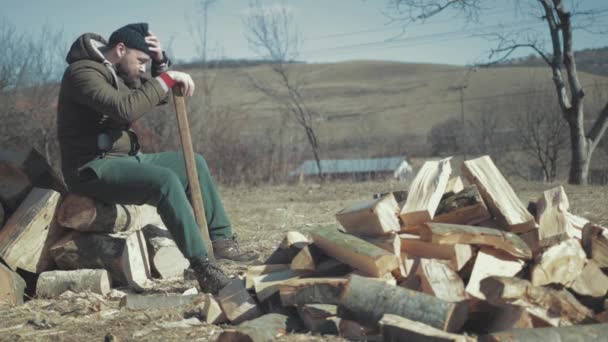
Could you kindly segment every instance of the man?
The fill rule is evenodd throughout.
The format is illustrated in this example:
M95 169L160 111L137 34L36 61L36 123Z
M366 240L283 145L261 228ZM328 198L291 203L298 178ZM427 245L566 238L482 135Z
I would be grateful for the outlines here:
M149 31L146 23L128 24L113 32L108 41L98 35L89 33L80 36L72 45L66 59L69 65L64 73L59 94L57 123L63 175L69 190L107 203L144 205L154 205L178 246L193 268L202 291L216 293L230 281L224 272L207 258L207 252L187 197L188 185L183 155L176 152L149 154L141 153L136 134L130 128L131 124L156 106L167 102L169 89L178 85L185 96L192 96L196 86L187 73L168 70L170 63L163 51L157 37ZM199 155L195 155L201 188L205 202L205 211L216 258L244 261L255 260L256 254L241 252L204 159ZM150 60L152 79L144 73Z

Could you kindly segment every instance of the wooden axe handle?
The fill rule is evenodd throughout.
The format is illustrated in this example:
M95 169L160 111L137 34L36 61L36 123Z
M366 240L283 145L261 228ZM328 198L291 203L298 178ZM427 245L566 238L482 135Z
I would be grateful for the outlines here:
M188 182L191 194L191 202L197 223L201 232L201 235L207 248L208 256L209 260L214 260L213 248L209 234L204 208L203 196L202 196L194 154L194 152L184 97L179 87L173 87L173 97L177 118L178 126L184 157L186 168Z

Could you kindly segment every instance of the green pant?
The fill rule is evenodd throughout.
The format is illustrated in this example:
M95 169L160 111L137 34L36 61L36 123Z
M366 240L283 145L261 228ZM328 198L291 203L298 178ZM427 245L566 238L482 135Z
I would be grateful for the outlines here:
M99 159L91 162L81 171L78 179L67 184L71 192L87 196L107 203L140 205L147 204L157 207L157 211L183 254L188 258L208 255L187 196L188 184L183 154L175 152L160 153ZM201 155L196 154L195 157L208 225L211 239L228 238L232 235L231 225L210 174L206 163Z

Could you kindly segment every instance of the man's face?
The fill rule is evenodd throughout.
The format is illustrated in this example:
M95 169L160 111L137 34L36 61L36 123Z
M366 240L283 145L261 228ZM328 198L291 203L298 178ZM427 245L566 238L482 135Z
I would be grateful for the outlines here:
M128 83L138 83L141 77L145 73L147 64L150 60L150 57L142 51L125 47L125 50L123 55L120 59L116 66L118 74Z

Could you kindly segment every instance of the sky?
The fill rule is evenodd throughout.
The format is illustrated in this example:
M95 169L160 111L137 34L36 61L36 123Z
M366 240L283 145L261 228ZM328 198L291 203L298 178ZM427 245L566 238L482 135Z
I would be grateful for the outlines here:
M464 65L487 61L488 51L496 45L486 34L498 31L509 32L518 29L543 32L546 37L546 24L529 16L514 13L513 1L488 1L487 15L482 18L478 24L467 24L452 13L446 13L422 23L411 24L405 27L399 22L390 19L386 0L286 0L287 7L300 34L301 40L299 59L311 63L335 62L353 60L380 60ZM197 58L196 40L190 32L192 27L200 26L202 20L200 0L110 0L98 1L76 0L0 0L0 19L11 22L19 31L34 35L46 25L54 29L62 29L68 45L82 33L91 32L97 33L107 38L116 29L126 24L136 22L149 22L151 30L158 36L165 48L169 47L173 59L187 61ZM248 12L249 0L218 0L209 10L208 37L208 58L260 58L246 41L243 19ZM608 35L592 34L583 30L576 30L574 34L576 49L608 46ZM604 0L578 0L583 9L608 10L608 2ZM266 0L263 5L272 8L278 6L279 2ZM608 23L608 12L599 15L598 20ZM524 56L530 54L531 50L520 50L515 56Z

